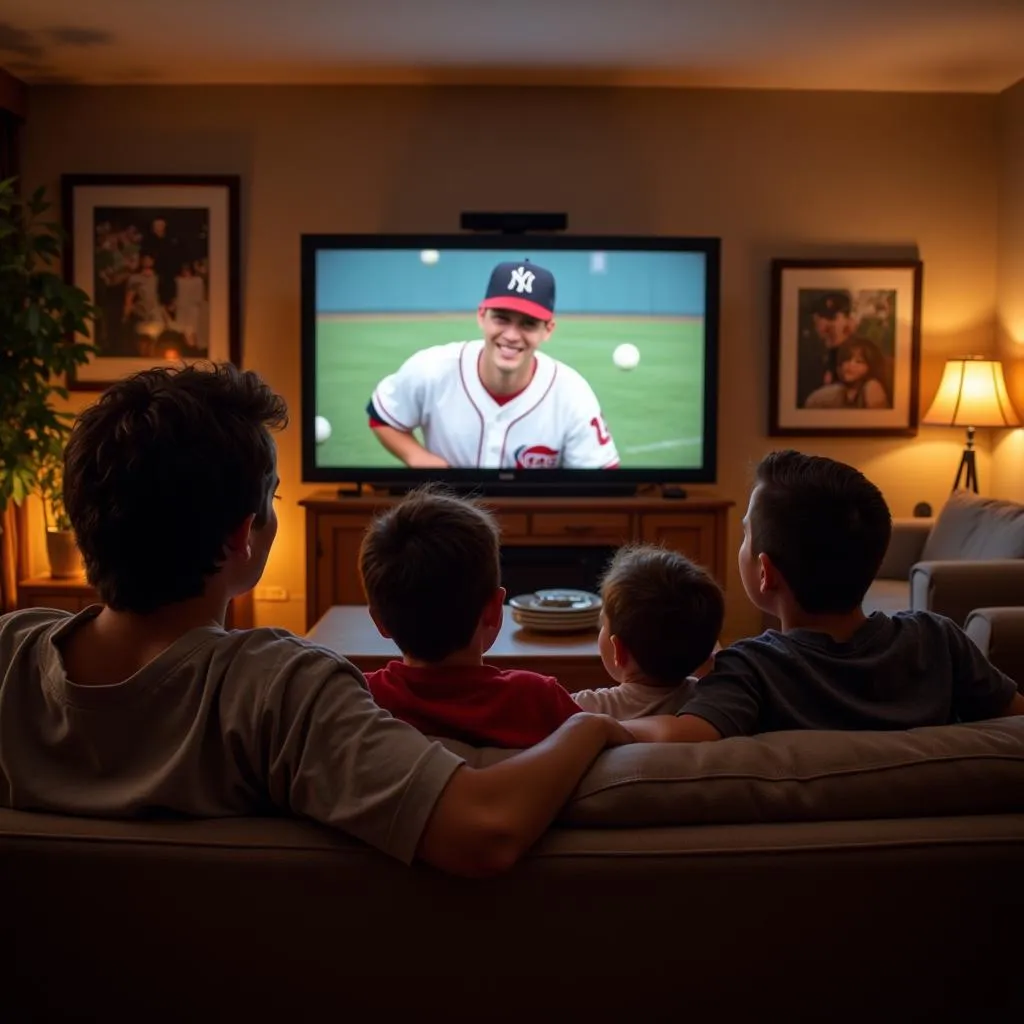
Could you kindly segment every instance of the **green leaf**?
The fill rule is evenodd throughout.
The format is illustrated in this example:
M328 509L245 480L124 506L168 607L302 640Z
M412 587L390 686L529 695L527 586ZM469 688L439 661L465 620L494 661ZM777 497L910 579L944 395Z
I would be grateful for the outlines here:
M64 514L62 490L62 453L75 413L54 406L69 397L62 378L71 367L88 362L97 350L87 339L97 312L85 291L65 282L55 268L65 235L59 224L39 219L50 207L44 188L37 189L27 201L19 197L15 178L0 181L0 411L0 512L12 501L20 502L33 492L41 494L55 522Z
M45 187L40 184L34 191L28 201L27 205L30 212L34 217L39 215L50 208L50 204L45 201Z

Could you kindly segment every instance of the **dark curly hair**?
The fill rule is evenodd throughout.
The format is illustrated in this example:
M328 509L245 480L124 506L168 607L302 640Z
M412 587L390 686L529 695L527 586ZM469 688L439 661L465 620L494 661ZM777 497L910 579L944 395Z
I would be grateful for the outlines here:
M206 578L219 571L228 535L252 514L258 527L266 522L276 480L276 455L270 432L287 424L287 405L255 373L222 363L211 368L159 368L143 371L113 385L77 419L64 455L64 499L86 567L87 578L110 608L143 613L203 594Z

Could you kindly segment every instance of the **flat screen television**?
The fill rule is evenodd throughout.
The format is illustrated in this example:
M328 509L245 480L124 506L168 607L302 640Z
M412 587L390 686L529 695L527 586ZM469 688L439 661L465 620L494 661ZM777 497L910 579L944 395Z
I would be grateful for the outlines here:
M302 428L303 479L313 482L375 485L399 492L424 481L436 480L479 493L629 493L642 484L676 485L715 482L720 243L717 238L597 237L566 235L333 235L302 236Z

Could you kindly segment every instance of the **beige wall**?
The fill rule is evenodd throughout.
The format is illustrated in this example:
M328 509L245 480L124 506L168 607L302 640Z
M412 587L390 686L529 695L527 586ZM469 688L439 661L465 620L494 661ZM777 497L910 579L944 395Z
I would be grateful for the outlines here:
M456 230L461 209L566 209L576 233L720 234L723 259L719 484L708 490L735 500L729 548L736 547L751 465L779 442L766 438L768 358L768 264L771 257L906 256L918 250L925 264L923 404L931 399L945 355L992 351L996 287L998 102L997 97L733 91L472 88L48 87L33 89L24 163L28 181L55 186L61 172L235 172L243 176L244 363L263 373L297 410L299 394L299 234L303 232ZM880 484L897 515L909 515L916 501L942 502L952 482L962 443L961 432L924 428L918 440L803 440L793 445L856 463ZM313 488L300 484L298 429L281 437L282 528L263 583L287 590L289 603L258 603L259 622L304 628L304 526L296 501ZM759 626L731 572L727 634L735 637ZM982 488L993 486L988 437L980 438Z
M998 352L1003 361L1009 388L1017 409L1024 418L1024 80L999 96L999 215L997 300L998 314ZM993 470L993 487L996 494L1024 501L1024 429L1000 432L994 447Z

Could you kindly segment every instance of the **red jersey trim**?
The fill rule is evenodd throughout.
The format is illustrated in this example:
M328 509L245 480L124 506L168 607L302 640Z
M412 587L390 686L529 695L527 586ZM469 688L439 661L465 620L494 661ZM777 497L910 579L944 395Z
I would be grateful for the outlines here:
M544 393L540 396L535 404L515 419L509 422L506 428L502 443L501 454L499 458L499 467L503 464L507 442L508 434L513 426L534 412L547 397L551 391L556 380L559 367L559 365L556 361L550 381Z
M410 434L414 428L403 424L399 419L391 414L385 405L381 402L375 393L371 400L375 406L386 416L390 417L393 423L384 422L379 425L386 426L390 426L394 429L398 429Z
M506 395L497 395L488 388L480 372L480 364L486 349L487 341L478 355L477 364L477 376L482 388L497 405L502 406L523 394L531 385L536 374L537 366L537 361L535 353L531 358L531 371L530 378L524 386L516 392Z
M478 447L476 461L476 466L480 466L482 456L482 452L485 430L485 419L482 412L474 400L467 385L463 366L466 344L464 344L460 352L458 361L460 382L468 400L476 412L478 416L480 423ZM479 371L477 368L477 373L479 377Z

